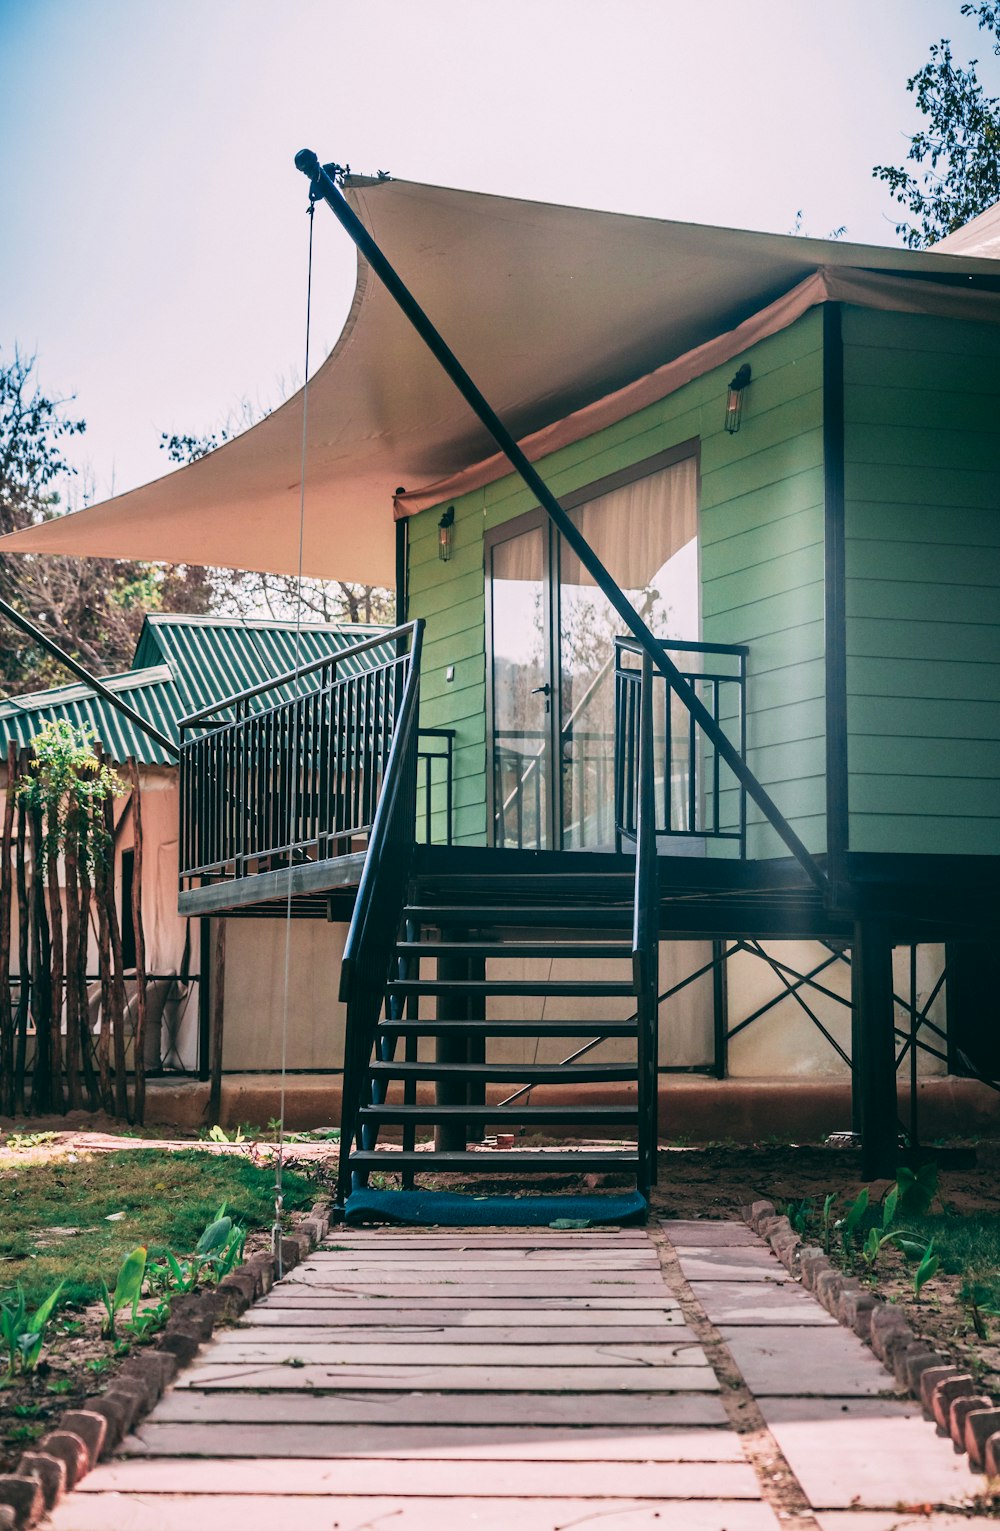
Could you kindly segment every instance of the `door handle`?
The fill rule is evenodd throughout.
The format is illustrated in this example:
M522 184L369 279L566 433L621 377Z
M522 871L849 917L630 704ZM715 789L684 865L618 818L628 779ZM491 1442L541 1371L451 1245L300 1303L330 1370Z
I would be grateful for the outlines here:
M543 685L532 689L530 694L541 694L547 698L551 695L551 685L547 683Z

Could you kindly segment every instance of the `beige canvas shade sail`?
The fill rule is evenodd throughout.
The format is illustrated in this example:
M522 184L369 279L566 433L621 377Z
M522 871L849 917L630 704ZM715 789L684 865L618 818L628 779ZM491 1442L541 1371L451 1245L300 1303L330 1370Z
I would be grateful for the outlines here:
M519 439L534 439L530 456L564 442L559 423L572 416L571 434L601 426L591 407L652 375L654 394L681 385L691 368L672 364L697 353L696 367L710 364L706 345L731 335L711 363L754 340L753 317L769 309L788 323L798 307L784 300L818 272L880 273L908 286L916 276L986 275L992 263L958 255L880 248L691 225L401 182L355 182L347 190L352 206L511 432ZM461 476L495 456L496 446L365 263L360 261L353 303L340 340L310 382L303 573L390 587L394 581L394 494L405 488L395 513L402 516L435 501L431 486L470 483ZM204 458L141 488L0 540L0 549L223 566L287 574L298 571L302 391L265 419ZM322 312L323 294L314 292L315 311Z

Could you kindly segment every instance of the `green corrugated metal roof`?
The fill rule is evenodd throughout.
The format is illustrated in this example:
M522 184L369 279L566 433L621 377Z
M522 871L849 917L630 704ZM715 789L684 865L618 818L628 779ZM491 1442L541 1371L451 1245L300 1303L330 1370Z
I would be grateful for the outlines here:
M146 617L130 672L100 679L143 717L170 738L178 739L180 719L293 668L296 661L296 624L163 614ZM0 702L0 741L27 744L45 722L57 719L91 727L112 759L122 763L130 756L145 764L173 764L172 758L144 732L84 685L73 684ZM374 626L310 625L299 629L299 664L306 665L384 630ZM358 659L345 668L361 668L364 662Z

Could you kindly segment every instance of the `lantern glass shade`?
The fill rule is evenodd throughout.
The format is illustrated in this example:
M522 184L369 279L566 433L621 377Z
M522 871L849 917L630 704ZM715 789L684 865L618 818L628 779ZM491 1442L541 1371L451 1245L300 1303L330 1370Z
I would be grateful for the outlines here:
M749 364L743 364L731 380L728 388L724 426L727 433L736 434L740 429L745 391L751 380L751 369Z
M452 555L453 537L455 514L453 505L445 511L438 523L438 554L440 561L445 562L449 561Z

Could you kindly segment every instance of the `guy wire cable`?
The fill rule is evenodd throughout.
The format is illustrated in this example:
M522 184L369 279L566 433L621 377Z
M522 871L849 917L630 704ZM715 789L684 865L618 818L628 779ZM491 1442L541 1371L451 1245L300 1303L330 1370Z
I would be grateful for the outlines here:
M287 850L288 858L288 887L286 905L281 1043L278 1149L275 1168L275 1214L272 1232L272 1250L277 1260L278 1278L283 1276L282 1238L283 1182L291 946L293 879L292 847L294 836L298 787L297 737L289 741L292 770L288 776L289 790ZM297 674L301 661L301 632L306 466L308 431L308 409L315 198L311 191L308 209L308 247L304 358L303 415L300 472L300 493L294 639L294 670Z

